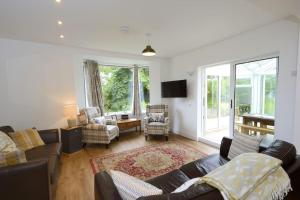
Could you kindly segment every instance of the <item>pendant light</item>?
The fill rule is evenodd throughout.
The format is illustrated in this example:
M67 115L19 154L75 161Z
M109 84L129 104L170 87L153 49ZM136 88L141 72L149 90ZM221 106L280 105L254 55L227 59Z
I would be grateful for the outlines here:
M149 39L151 35L152 34L148 33L146 35L148 39L148 44L144 50L142 51L142 55L145 56L152 56L156 55L156 53L154 49L153 49L149 43L150 43L149 40Z

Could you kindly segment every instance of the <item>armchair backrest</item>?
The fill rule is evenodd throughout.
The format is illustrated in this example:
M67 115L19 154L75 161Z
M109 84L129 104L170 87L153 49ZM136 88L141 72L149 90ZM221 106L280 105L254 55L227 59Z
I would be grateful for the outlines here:
M99 107L90 107L86 108L80 109L79 113L80 117L84 118L84 117L86 118L88 123L89 123L95 118L101 116L100 109ZM81 120L79 121L85 121L83 120L85 119Z
M147 105L146 110L146 115L149 116L149 113L164 113L164 117L168 117L168 105Z

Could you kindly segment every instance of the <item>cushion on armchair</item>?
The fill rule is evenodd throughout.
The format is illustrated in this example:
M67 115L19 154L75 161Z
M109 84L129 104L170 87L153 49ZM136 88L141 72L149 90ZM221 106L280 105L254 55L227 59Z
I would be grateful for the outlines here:
M149 123L154 122L159 122L164 123L165 119L164 118L164 113L149 113Z
M106 131L107 130L107 126L106 125L96 124L89 124L85 126L84 129L91 130L95 130Z

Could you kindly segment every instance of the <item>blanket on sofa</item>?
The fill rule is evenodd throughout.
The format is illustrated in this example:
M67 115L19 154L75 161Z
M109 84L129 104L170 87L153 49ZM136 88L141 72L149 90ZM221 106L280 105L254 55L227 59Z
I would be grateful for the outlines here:
M292 190L289 177L281 166L282 161L267 155L258 153L246 153L236 157L226 164L216 169L200 179L198 183L206 183L218 189L219 189L225 200L255 200L259 199L270 200L281 200L286 196L288 192Z

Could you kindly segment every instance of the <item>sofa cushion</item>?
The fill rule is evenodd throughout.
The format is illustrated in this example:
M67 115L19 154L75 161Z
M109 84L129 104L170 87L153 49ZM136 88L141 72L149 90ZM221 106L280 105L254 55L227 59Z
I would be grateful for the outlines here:
M228 158L231 159L232 159L237 156L244 153L257 152L259 151L259 146L262 139L262 137L260 136L250 136L245 134L235 133L233 138L232 143L229 150Z
M62 150L61 143L53 143L49 144L31 149L25 152L26 153L26 157L28 161L38 160L42 160L47 159L48 161L48 169L49 171L51 184L55 182L58 171L60 157L61 151Z
M228 161L228 159L223 158L221 155L217 154L213 154L206 157L187 164L182 166L180 169L182 171L190 178L202 177L203 176L215 169L227 163Z
M149 122L159 122L164 123L164 113L149 113Z
M172 192L179 187L184 183L190 179L180 170L175 170L168 173L158 177L148 180L147 182L163 190L164 193L170 193Z
M27 130L12 132L8 133L9 135L15 143L17 147L18 148L25 151L39 146L45 145L44 141L41 138L39 134L36 129L25 129Z
M152 185L134 177L119 171L110 170L110 173L113 181L121 197L125 200L135 200L141 196L158 195L162 194L163 192L162 190Z
M267 149L261 152L262 153L279 159L283 161L282 165L285 169L295 160L296 156L296 149L294 145L284 141L279 140L275 140Z
M215 188L204 183L199 185L189 187L188 189L182 192L177 193L173 193L161 195L156 195L144 197L139 198L138 200L224 200L219 190L215 189Z

